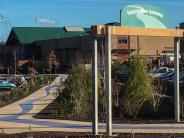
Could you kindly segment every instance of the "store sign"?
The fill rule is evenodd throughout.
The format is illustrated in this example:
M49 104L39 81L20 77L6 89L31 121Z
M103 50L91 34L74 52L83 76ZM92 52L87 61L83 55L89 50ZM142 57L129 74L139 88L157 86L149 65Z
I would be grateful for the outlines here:
M167 17L164 11L158 7L152 5L140 4L130 4L132 5L128 5L121 10L120 13L121 14L120 17L121 18L120 21L122 26L126 26L150 28L167 28Z

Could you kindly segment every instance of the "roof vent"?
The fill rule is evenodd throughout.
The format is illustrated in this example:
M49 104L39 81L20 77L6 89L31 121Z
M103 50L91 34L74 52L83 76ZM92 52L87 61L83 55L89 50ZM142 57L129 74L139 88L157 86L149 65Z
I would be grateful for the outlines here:
M66 26L64 27L67 32L84 32L84 29L82 27L78 26Z

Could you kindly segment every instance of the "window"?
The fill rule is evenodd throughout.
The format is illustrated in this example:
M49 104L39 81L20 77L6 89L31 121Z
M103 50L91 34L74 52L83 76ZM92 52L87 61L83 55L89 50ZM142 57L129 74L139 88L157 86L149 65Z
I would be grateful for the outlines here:
M127 44L128 43L127 38L123 37L119 38L118 39L118 43L121 44Z

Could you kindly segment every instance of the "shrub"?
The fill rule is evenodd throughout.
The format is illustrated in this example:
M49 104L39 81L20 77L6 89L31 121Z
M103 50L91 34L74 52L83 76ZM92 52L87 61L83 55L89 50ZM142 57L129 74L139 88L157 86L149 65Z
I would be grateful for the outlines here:
M64 85L65 87L58 98L58 102L59 112L64 114L67 115L71 114L79 116L82 115L87 115L83 112L87 110L83 110L85 107L90 108L91 102L91 72L88 71L83 68L85 67L79 64L78 65L76 64L77 65L72 65L72 67L69 73L69 75L67 79L65 80ZM63 108L60 108L61 107Z
M125 85L124 90L123 92L122 90L122 100L121 102L125 113L130 117L136 118L137 115L140 109L144 102L151 99L152 97L152 83L151 79L147 70L147 64L145 58L140 56L137 52L135 55L133 55L130 59L129 78Z
M42 86L48 83L48 80L53 81L55 77L51 76L46 76L42 77L38 77L38 78L36 77L32 79L26 83L21 86L22 87L17 87L13 89L10 90L10 94L8 94L0 95L0 106L2 106L15 101L20 99L30 94L38 89Z

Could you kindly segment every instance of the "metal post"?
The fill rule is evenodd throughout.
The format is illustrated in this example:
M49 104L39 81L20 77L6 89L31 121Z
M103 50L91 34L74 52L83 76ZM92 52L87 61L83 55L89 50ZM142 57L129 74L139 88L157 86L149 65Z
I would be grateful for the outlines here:
M105 54L106 61L105 68L106 75L105 79L106 77L105 83L106 81L106 86L105 90L106 96L107 117L106 128L106 133L108 136L112 136L112 105L111 101L112 97L111 88L111 31L109 27L105 28L108 29L105 31L109 31L106 33L108 34L106 38L106 45L105 49L106 47Z
M97 59L97 39L94 40L93 53L92 68L92 78L93 76L92 85L92 94L93 92L92 96L93 100L92 99L93 103L92 103L93 105L93 114L92 129L93 135L98 135L98 73L97 68L98 64Z
M175 67L175 78L174 89L175 105L175 118L176 122L180 122L180 101L179 86L179 53L180 45L180 41L178 38L176 43L176 40L174 46L175 51L174 49L175 53L174 55L175 63L174 61Z

